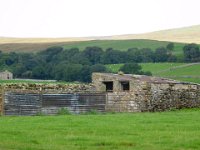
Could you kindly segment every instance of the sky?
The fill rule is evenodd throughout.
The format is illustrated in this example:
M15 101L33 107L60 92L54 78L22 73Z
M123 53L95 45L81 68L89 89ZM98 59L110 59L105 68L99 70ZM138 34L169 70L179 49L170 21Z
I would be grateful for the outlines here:
M144 33L166 29L190 26L200 24L200 0L0 0L0 37L78 37L101 36Z

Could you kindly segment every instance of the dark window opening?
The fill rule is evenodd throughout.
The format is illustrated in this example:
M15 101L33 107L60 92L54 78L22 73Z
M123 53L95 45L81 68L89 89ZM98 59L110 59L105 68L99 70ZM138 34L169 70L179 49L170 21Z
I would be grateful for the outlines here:
M121 82L121 87L123 91L129 91L130 90L130 86L128 81L125 81Z
M111 81L109 82L103 82L106 86L106 91L108 92L112 92L113 90L113 82Z

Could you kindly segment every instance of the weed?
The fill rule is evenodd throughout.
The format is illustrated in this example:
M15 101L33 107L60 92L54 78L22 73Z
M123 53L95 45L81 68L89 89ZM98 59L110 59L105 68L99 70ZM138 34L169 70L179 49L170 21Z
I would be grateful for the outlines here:
M60 115L70 115L72 113L66 108L62 108L58 110L57 114Z

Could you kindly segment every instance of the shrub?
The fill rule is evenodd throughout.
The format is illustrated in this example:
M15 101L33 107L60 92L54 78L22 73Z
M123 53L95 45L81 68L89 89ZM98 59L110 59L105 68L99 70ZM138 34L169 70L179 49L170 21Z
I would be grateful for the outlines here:
M58 110L57 114L60 115L70 115L71 114L69 110L66 108L62 108Z
M84 114L91 115L96 115L100 113L95 109L92 109L90 110Z
M36 115L37 116L45 116L45 114L41 112L37 112Z

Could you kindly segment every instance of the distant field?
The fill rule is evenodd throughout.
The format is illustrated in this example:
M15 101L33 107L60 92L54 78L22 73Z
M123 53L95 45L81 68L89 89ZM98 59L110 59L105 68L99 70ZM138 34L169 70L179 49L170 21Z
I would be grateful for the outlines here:
M63 42L43 43L12 43L0 44L0 50L6 52L13 52L11 51L20 52L35 52L39 51L44 50L49 47L56 46L62 46L66 49L75 48L75 47L80 49L81 50L85 49L86 47L93 46L97 46L103 48L104 50L108 48L113 48L119 50L125 51L129 49L130 48L150 48L153 50L154 50L159 47L166 47L166 46L169 42L158 41L152 40L139 40L135 39L137 40L97 40L87 41ZM175 43L175 49L173 53L178 56L181 55L182 57L183 52L182 50L184 45L186 44L183 43Z
M36 52L44 50L48 48L48 47L57 46L62 46L66 44L66 42L56 42L58 43L52 42L54 43L12 43L0 44L0 50L4 52Z
M109 39L147 39L163 41L167 41L183 43L195 43L200 44L200 25L196 25L194 26L179 28L172 29L157 31L148 33L140 34L135 34L121 35L113 36Z
M169 42L160 41L150 40L141 40L137 39L139 40L103 40L89 41L85 41L74 43L69 43L64 46L65 49L68 49L76 47L82 50L87 47L90 46L97 46L103 48L104 50L108 48L113 48L119 50L125 51L129 49L130 48L150 48L153 50L154 50L159 47L166 47L166 46ZM175 43L174 54L179 56L180 54L182 57L183 53L183 48L185 44L183 43Z
M176 43L175 48L175 54L179 56L182 52L182 48L184 44L177 44L180 43L195 43L200 44L200 25L182 28L165 30L148 33L140 34L115 35L113 36L91 37L57 38L14 38L0 37L0 50L8 52L13 51L19 51L26 52L24 51L33 52L43 50L49 47L58 45L62 46L63 44L65 48L79 47L82 51L86 46L99 46L105 49L111 47L115 49L122 50L126 50L129 48L137 48L135 47L142 48L150 48L154 49L161 46L166 46L167 42L161 42L164 41L168 41Z
M200 109L187 109L168 112L146 113L129 113L97 115L77 115L55 116L16 117L0 117L0 150L62 150L66 149L73 150L117 150L131 150L135 149L140 150L159 150L163 149L168 150L177 150L200 149Z
M181 63L141 63L141 65L143 69L143 71L151 71L154 76L158 76L163 77L175 79L182 81L186 81L200 83L200 64L194 65L187 64ZM107 65L107 68L114 72L118 72L119 68L123 65L121 64L114 64L116 65L111 64L113 65Z

